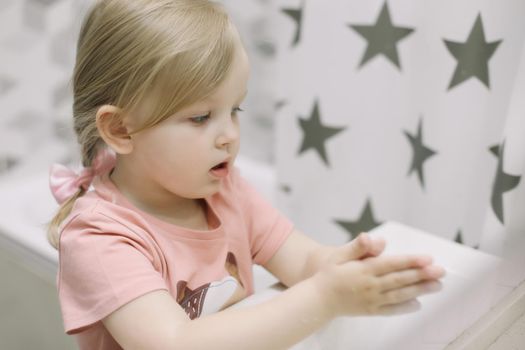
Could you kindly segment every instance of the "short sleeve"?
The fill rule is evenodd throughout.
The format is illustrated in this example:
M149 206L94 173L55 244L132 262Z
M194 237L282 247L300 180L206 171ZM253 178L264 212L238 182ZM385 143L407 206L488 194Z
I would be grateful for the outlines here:
M241 177L237 169L232 176L232 182L237 191L247 225L251 251L252 259L256 264L263 265L273 256L289 236L293 229L293 223L279 211L247 181Z
M115 310L134 299L153 290L168 289L166 284L160 272L154 266L155 255L152 246L138 234L129 229L125 226L99 213L93 212L84 212L71 220L64 228L61 235L59 251L58 291L65 329L68 334L72 334L101 320Z

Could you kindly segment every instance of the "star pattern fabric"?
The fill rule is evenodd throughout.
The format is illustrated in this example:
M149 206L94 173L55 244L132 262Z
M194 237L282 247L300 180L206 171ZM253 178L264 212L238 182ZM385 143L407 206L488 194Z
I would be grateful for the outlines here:
M281 11L295 21L296 27L294 38L292 42L292 47L297 46L301 38L302 26L302 21L304 6L304 2L302 2L301 6L299 9L289 8L283 8Z
M367 47L358 67L361 67L378 55L382 55L394 64L400 70L401 66L397 49L397 43L412 33L414 29L406 27L399 27L393 25L387 3L385 2L382 8L375 24L371 25L361 25L351 24L348 26L354 30L367 40Z
M516 188L520 182L521 176L516 176L505 173L503 168L504 162L504 152L505 144L503 143L499 149L499 153L497 169L496 175L492 191L491 200L491 206L496 216L501 223L504 224L503 194Z
M336 220L335 221L338 225L345 229L351 236L350 240L356 238L360 233L367 232L378 226L382 224L382 222L377 221L374 216L372 206L370 199L367 199L364 207L358 219L354 221Z
M405 130L404 132L410 143L412 147L413 154L412 161L408 174L409 175L416 171L419 180L422 187L425 188L425 182L423 168L424 163L431 157L435 155L436 151L433 150L424 145L423 141L422 124L422 119L420 119L417 134L413 135Z
M489 147L489 152L495 156L495 157L499 157L499 147L501 146L497 145L496 145Z
M463 244L463 239L461 230L458 230L457 234L456 235L454 240L456 243Z
M314 106L310 115L309 119L303 119L299 118L299 124L303 132L303 140L300 149L298 153L299 155L310 149L314 149L321 158L327 167L330 166L325 146L325 142L347 128L343 127L332 127L326 126L321 123L319 111L318 102L315 100Z
M490 88L490 84L488 64L489 61L502 41L500 40L489 42L486 41L481 15L478 15L466 41L463 43L446 40L444 41L448 50L458 62L448 88L449 90L467 80L473 77L477 78L481 82L488 88Z
M377 5L373 4L303 2L291 10L284 1L285 14L299 25L286 31L294 40L291 48L287 41L281 46L286 64L282 68L284 88L278 99L287 101L286 108L280 109L277 124L285 127L279 134L294 133L302 140L298 151L277 154L279 174L286 174L280 192L300 225L304 222L320 229L319 235L330 235L330 227L341 227L353 236L378 224L372 209L380 210L383 221L397 220L472 247L483 249L482 236L512 227L512 215L506 212L504 199L525 205L521 176L515 157L525 153L512 149L512 172L504 171L502 147L493 144L511 134L516 139L516 131L508 125L512 115L516 115L518 130L525 131L525 122L519 127L524 111L511 110L512 100L525 94L525 55L520 48L525 42L525 33L510 31L519 24L503 24L499 18L511 18L520 7L500 8L498 13L489 11L469 0L460 7L450 3L426 7L407 5L403 7L384 0ZM334 220L334 214L343 206L360 207L364 195L367 199L360 218ZM324 125L320 106L346 112L330 118L330 125ZM297 111L315 95L310 116L296 118ZM312 149L322 159L319 164L299 161ZM285 147L295 149L297 141L279 140L278 152ZM327 147L327 141L337 134L337 147ZM413 130L406 123L418 116ZM311 217L311 213L321 213L318 220ZM339 133L350 126L352 133ZM512 146L524 144L513 139ZM497 158L497 162L487 154L487 150ZM309 16L303 15L306 3ZM487 221L487 213L495 218ZM350 10L353 19L347 20Z

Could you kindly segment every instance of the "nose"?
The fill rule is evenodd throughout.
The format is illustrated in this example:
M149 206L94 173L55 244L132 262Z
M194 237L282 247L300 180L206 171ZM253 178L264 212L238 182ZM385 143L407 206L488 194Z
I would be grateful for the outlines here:
M220 148L228 147L229 145L233 144L238 141L240 134L238 121L232 116L229 115L224 118L224 120L221 124L220 128L219 133L216 139L216 146Z

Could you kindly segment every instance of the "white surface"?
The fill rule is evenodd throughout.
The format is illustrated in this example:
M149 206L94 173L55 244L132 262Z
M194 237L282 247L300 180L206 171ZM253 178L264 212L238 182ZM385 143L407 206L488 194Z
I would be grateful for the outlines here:
M389 222L370 232L375 236L384 237L388 243L384 254L404 254L423 253L432 255L436 263L445 267L448 275L442 280L443 288L439 293L424 296L419 299L423 307L418 312L388 317L350 317L340 318L295 346L293 350L349 349L370 350L375 349L432 350L443 349L459 335L490 309L495 287L495 278L500 259L455 243L397 223ZM279 288L270 288L249 298L237 306L241 307L260 302L281 292Z

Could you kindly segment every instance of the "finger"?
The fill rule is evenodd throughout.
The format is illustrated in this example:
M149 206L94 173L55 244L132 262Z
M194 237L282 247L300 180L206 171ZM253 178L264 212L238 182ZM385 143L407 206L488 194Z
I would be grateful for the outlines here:
M356 238L350 242L342 246L337 248L336 252L333 255L331 261L336 264L340 264L349 261L361 259L365 257L369 253L372 246L370 237L367 233L362 233Z
M361 259L377 256L383 253L384 250L386 246L386 241L382 238L373 238L371 241L371 246L368 253L363 257Z
M442 289L442 284L438 281L433 280L431 281L427 281L396 289L388 291L382 294L383 299L384 301L383 305L392 305L406 302L410 300L418 297L425 294L435 293Z
M389 316L416 312L421 309L421 303L416 299L412 299L403 303L391 305L384 305L378 308L378 313L381 315Z
M381 256L370 258L366 260L369 267L373 273L377 276L381 276L392 272L404 270L414 268L418 268L426 266L432 263L432 257L425 255L397 255L395 256Z
M384 291L386 291L418 283L422 281L429 280L438 279L444 275L444 268L434 265L430 265L423 268L411 269L401 271L393 272L389 274L384 275L379 278L380 288Z

